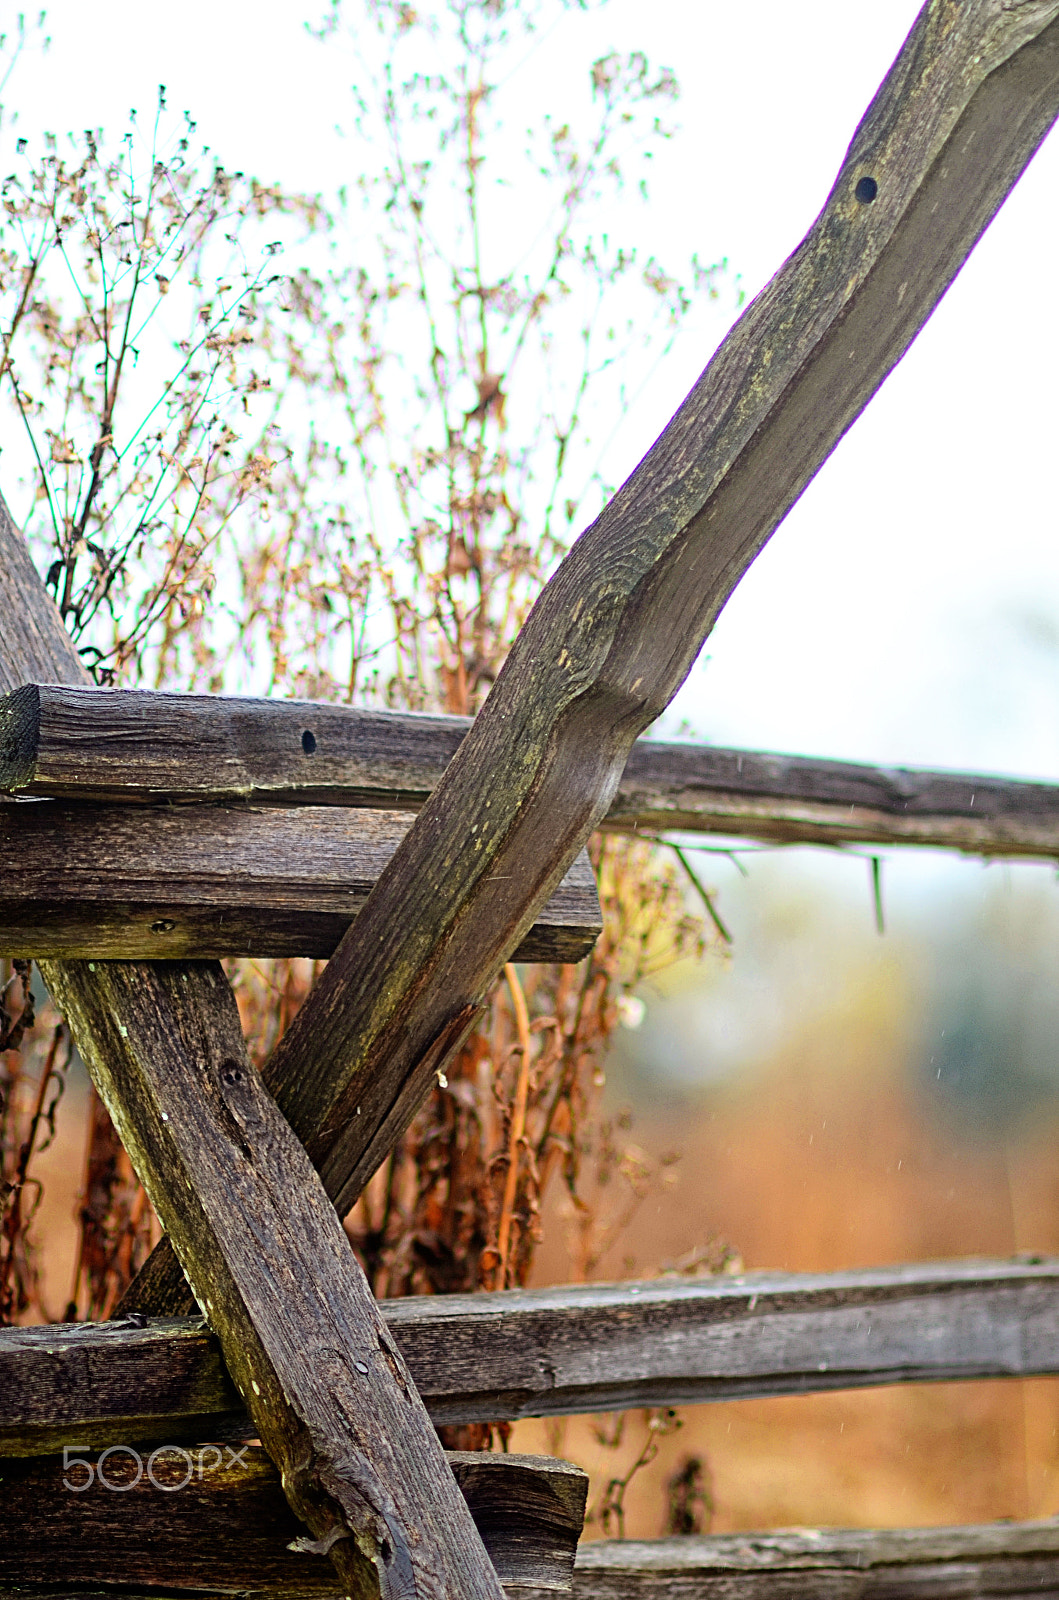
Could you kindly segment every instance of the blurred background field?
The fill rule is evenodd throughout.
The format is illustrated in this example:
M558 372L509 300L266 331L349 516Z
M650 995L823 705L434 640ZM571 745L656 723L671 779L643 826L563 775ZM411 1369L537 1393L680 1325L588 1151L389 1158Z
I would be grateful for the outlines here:
M610 1109L629 1106L646 1168L674 1150L681 1156L649 1189L620 1240L598 1265L597 1277L610 1279L719 1264L726 1245L747 1270L817 1271L953 1257L1059 1253L1059 1037L1054 976L1059 948L1059 896L1049 867L981 865L938 857L891 855L883 870L884 935L878 934L866 862L797 850L753 855L746 881L720 860L709 873L735 938L730 953L708 955L705 968L667 974L666 992L649 994L641 1027L621 1030L609 1067ZM715 1532L785 1525L909 1525L1052 1516L1059 1512L1059 1380L928 1385L682 1408L683 1427L661 1438L658 1459L635 1476L625 1497L629 1536L654 1537L667 1530L670 1479L691 1460L700 1459ZM512 1448L557 1448L593 1470L597 1504L609 1478L623 1475L646 1441L645 1418L634 1415L617 1450L600 1442L615 1418L517 1425ZM578 1253L576 1218L566 1214L547 1226L534 1281L563 1281ZM599 1209L614 1216L622 1203L603 1192ZM629 1195L619 1177L608 1186Z

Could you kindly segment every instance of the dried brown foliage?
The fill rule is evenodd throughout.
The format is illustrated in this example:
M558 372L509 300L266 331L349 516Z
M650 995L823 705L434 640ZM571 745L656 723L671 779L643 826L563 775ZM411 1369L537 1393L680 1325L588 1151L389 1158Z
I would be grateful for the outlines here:
M75 1320L79 1312L88 1320L104 1320L112 1315L121 1297L160 1237L161 1229L102 1102L93 1089L89 1098L89 1130L83 1193L79 1212L80 1236L67 1319Z
M36 1019L30 962L0 962L0 1325L33 1312L46 1315L40 1299L39 1260L32 1239L32 1224L41 1196L41 1184L34 1171L34 1161L56 1137L56 1118L71 1054L68 1034L49 1007L45 1018Z

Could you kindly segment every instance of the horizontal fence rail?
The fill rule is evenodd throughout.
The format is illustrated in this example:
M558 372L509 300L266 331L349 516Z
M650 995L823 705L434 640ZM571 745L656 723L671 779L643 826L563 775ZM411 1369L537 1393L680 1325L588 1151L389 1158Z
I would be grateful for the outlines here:
M1059 1262L960 1262L824 1275L749 1274L736 1278L679 1280L383 1301L383 1314L436 1425L889 1385L902 1382L1059 1374ZM198 1318L0 1330L0 1455L35 1455L74 1443L236 1436L247 1424L215 1341Z
M1005 1600L1028 1600L1059 1593L1059 1526L1054 1521L935 1529L881 1530L797 1530L712 1537L686 1537L655 1541L594 1542L580 1546L572 1584L574 1600L966 1600L1004 1595ZM531 1590L520 1600L536 1600Z
M163 800L386 808L415 812L426 802L470 726L470 718L383 712L325 704L29 685L0 700L0 792L83 801L159 802ZM998 856L1059 857L1059 785L964 773L883 767L645 739L635 744L604 826L623 830L708 832L777 842L916 844Z
M326 1554L312 1551L304 1529L286 1502L275 1466L261 1447L136 1448L123 1445L108 1453L82 1450L5 1465L0 1500L0 1595L34 1593L33 1585L66 1585L63 1595L119 1582L123 1595L142 1592L306 1596L342 1594L335 1571ZM545 1457L451 1452L447 1457L501 1583L546 1594L568 1589L586 1502L588 1476L572 1464Z
M0 885L0 955L111 960L331 955L412 824L412 814L376 809L178 806L76 805L42 802L0 805L0 858L21 863ZM515 953L518 961L577 962L590 953L603 922L595 880L586 852L582 851Z
M480 1484L468 1495L499 1576L520 1600L544 1600L572 1584L573 1600L987 1600L1040 1600L1059 1591L1059 1525L1051 1522L886 1530L807 1529L642 1541L600 1541L582 1544L571 1563L567 1506L554 1493L536 1494L533 1512L514 1537L492 1522ZM128 1496L123 1528L119 1493L107 1495L106 1516L94 1524L74 1493L66 1495L65 1518L48 1519L43 1504L29 1505L31 1530L46 1537L39 1557L0 1552L0 1600L55 1600L55 1596L111 1597L112 1560L120 1547L125 1595L189 1593L325 1600L341 1600L342 1591L323 1557L288 1552L283 1539L298 1528L255 1453L253 1469L242 1495L194 1482L173 1498L138 1485ZM180 1458L156 1466L158 1481L187 1471ZM80 1523L86 1557L78 1564L77 1547L58 1538L60 1526L76 1539ZM120 1482L122 1459L115 1456L109 1471ZM266 1509L275 1515L271 1527L260 1519ZM75 1571L78 1581L63 1583L63 1576ZM12 1570L33 1574L19 1581Z

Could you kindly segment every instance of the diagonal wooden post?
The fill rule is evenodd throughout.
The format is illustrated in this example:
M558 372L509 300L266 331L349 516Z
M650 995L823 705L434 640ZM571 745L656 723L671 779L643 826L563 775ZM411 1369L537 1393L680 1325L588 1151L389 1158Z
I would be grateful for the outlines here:
M79 1048L212 1326L293 1509L316 1537L313 1549L329 1555L350 1596L365 1600L380 1590L384 1600L500 1600L502 1590L432 1425L315 1171L248 1058L231 989L217 963L44 962L41 972L73 1028ZM0 688L11 688L35 674L77 680L83 676L78 659L6 509L0 501Z
M632 742L676 694L723 605L768 538L922 327L1059 113L1059 0L927 0L896 62L864 116L824 208L800 247L744 314L655 445L564 562L539 598L479 716L265 1071L267 1080L341 1211L349 1206L406 1126L506 959L613 798ZM142 1287L142 1308L174 1309L175 1278L161 1253Z
M1059 2L1052 0L929 0L858 130L827 202L804 242L743 316L652 450L572 551L541 595L471 731L267 1068L266 1076L341 1208L349 1205L416 1111L455 1019L482 999L501 964L611 801L633 741L676 694L727 598L783 517L925 322L1059 113Z

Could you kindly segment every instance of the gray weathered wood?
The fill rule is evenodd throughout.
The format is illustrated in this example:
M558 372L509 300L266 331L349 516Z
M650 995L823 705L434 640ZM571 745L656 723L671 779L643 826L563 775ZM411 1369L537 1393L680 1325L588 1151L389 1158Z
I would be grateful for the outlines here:
M1059 1263L963 1261L822 1275L749 1274L735 1279L671 1280L385 1301L379 1306L435 1425L854 1388L918 1381L1059 1374ZM198 1317L190 1319L0 1330L0 1454L38 1454L76 1442L217 1437L218 1430L246 1435L247 1421L214 1339Z
M414 819L405 812L313 806L296 808L146 807L43 802L0 805L0 857L19 866L0 883L0 956L184 959L241 955L330 957ZM515 954L518 960L577 962L589 953L602 927L596 882L586 852L581 853Z
M351 1598L381 1592L382 1600L497 1599L501 1589L415 1387L317 1175L247 1057L234 998L220 966L201 963L197 978L210 1003L193 1010L180 1004L189 974L175 963L136 968L126 963L64 963L54 991L112 1119L169 1236L201 1309L220 1340L228 1369L273 1462L290 1505L327 1552Z
M0 792L127 804L197 800L420 810L470 727L470 718L377 711L325 704L32 685L0 699ZM602 827L619 830L712 832L777 842L916 844L997 856L1059 857L1059 785L956 772L890 768L646 739L636 742ZM282 857L297 849L295 841L278 846ZM306 732L311 735L312 754L302 747Z
M1059 1593L1059 1526L1055 1521L885 1530L798 1529L708 1537L581 1544L572 1563L574 1528L583 1506L584 1476L566 1465L536 1458L450 1458L501 1577L524 1600L543 1599L568 1586L571 1563L575 1600L965 1600L996 1595L1018 1600ZM0 1503L0 1565L0 1600L41 1600L47 1595L107 1596L120 1570L122 1595L205 1594L340 1598L326 1560L285 1548L297 1531L264 1453L249 1450L247 1472L214 1467L217 1453L191 1453L193 1479L173 1498L143 1481L127 1492L55 1492L64 1470L55 1459L5 1465L5 1494ZM157 1457L152 1470L161 1485L181 1483L189 1468L183 1456ZM120 1486L136 1475L135 1461L118 1451L103 1464L109 1479ZM75 1467L69 1479L83 1481Z
M305 1532L286 1503L275 1467L260 1447L162 1447L156 1456L147 1444L134 1455L131 1446L116 1449L102 1461L103 1485L96 1474L100 1451L84 1451L66 1467L60 1455L4 1464L0 1509L0 1594L7 1585L112 1584L162 1592L206 1590L214 1594L335 1595L336 1575L327 1557L289 1549ZM533 1456L450 1453L447 1460L502 1583L551 1594L568 1589L588 1491L586 1474L569 1463Z
M338 1206L350 1203L414 1114L439 1064L590 832L608 811L633 741L675 694L726 599L771 533L921 327L1054 120L1059 104L1059 0L969 0L957 10L946 0L929 0L855 137L831 195L805 241L745 314L648 456L572 551L541 595L472 728L270 1063L267 1078L307 1146Z
M434 788L470 725L470 718L380 711L323 703L106 689L76 691L50 684L27 683L0 701L0 792L82 799L152 802L163 799L384 806L416 811Z
M56 684L87 685L90 680L55 607L38 576L23 537L15 525L5 502L0 499L0 691L9 692L34 679Z
M1059 858L1059 785L962 772L880 767L777 754L648 740L636 743L603 826L621 831L689 831L782 843L913 845L949 849L990 857Z
M805 1529L654 1541L598 1542L581 1545L575 1567L573 1591L576 1600L970 1600L974 1597L1003 1596L1010 1600L1059 1594L1059 1526L1052 1521L941 1529L857 1530Z

